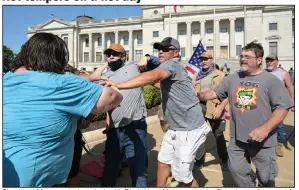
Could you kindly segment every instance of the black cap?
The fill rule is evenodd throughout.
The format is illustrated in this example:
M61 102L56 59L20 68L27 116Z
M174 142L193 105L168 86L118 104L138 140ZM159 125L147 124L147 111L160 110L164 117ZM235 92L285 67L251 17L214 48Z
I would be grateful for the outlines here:
M180 50L180 46L179 42L175 39L171 37L167 37L165 38L160 42L158 42L154 43L153 47L155 48L153 49L159 49L161 47L168 47L173 46L178 50Z

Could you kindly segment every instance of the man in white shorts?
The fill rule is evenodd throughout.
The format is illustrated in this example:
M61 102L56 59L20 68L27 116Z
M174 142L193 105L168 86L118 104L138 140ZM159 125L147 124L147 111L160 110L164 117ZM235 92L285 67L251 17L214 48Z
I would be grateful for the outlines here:
M112 85L120 89L127 89L141 87L149 84L153 84L160 81L162 97L162 109L169 127L164 136L160 152L159 151L158 160L157 185L159 187L168 186L166 183L171 169L173 178L183 186L188 187L198 187L198 183L194 178L192 172L196 153L201 145L202 147L210 130L205 121L199 101L194 91L191 79L188 75L184 67L179 60L179 54L180 46L178 40L168 37L159 42L154 44L154 48L159 50L159 59L160 65L151 71L146 72L130 80L121 83L105 82L106 85ZM143 59L149 59L147 56Z

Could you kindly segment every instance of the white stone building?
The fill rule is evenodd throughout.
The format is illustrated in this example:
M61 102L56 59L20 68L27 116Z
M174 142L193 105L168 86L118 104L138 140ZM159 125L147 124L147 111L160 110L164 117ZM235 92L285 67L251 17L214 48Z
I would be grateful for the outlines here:
M178 39L181 46L181 54L183 62L187 62L191 56L200 39L208 51L215 55L216 61L220 66L226 62L231 68L238 68L238 58L245 41L248 43L255 40L263 45L265 52L265 56L269 54L277 54L282 65L286 70L290 67L294 67L294 30L295 26L294 17L294 6L283 6L246 6L245 10L243 6L215 6L215 25L215 53L213 48L214 44L214 13L213 6L176 6L176 12L175 14L173 6L142 6L143 15L139 17L120 18L101 20L96 20L88 16L78 16L74 21L66 21L61 19L53 18L42 24L28 28L28 39L36 32L49 32L58 35L67 42L70 55L70 64L78 68L82 67L90 71L106 64L103 52L111 43L119 43L123 45L127 51L128 59L136 61L143 55L147 53L157 55L157 51L153 49L152 44L157 41L161 41L165 37L170 36ZM171 20L170 17L169 10L171 13Z

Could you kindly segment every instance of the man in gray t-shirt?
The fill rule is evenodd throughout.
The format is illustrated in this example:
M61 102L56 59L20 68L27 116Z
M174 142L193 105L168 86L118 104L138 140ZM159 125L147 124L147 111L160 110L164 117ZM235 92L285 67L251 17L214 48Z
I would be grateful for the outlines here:
M276 77L264 71L261 67L264 52L262 45L251 42L244 47L240 56L240 60L241 72L233 74L227 77L214 89L198 94L199 100L205 100L212 99L217 97L221 100L228 98L229 100L231 116L230 125L230 143L228 148L229 162L230 170L233 178L239 187L254 187L256 177L258 178L259 186L268 187L274 187L277 174L277 168L275 151L276 141L276 128L279 124L286 117L289 108L293 106L292 101L286 90ZM257 171L256 175L250 175L251 171L249 159L256 167Z
M120 89L128 89L140 87L149 84L153 84L160 81L162 97L162 107L165 117L165 118L169 125L169 130L165 133L160 151L158 156L159 164L158 162L157 187L166 186L167 179L170 173L170 165L172 170L172 175L175 180L186 186L194 187L198 187L198 185L192 174L193 165L196 153L200 146L203 146L206 139L206 136L210 129L205 122L201 107L193 88L192 82L185 69L179 62L179 54L180 46L178 41L170 37L166 37L161 43L155 43L154 48L159 50L159 59L160 65L156 69L142 74L128 81L120 83L106 82L106 85L112 85Z
M114 187L116 184L116 179L118 175L120 162L123 149L125 150L125 155L128 161L132 183L132 187L144 188L148 186L147 181L148 154L147 149L147 126L145 118L147 116L147 112L143 94L142 88L135 88L133 89L119 90L123 97L123 100L118 107L109 112L109 119L107 131L107 137L105 149L105 164L102 181L102 187ZM124 48L119 44L111 44L104 52L107 58L108 65L108 69L102 72L102 76L114 82L121 82L126 81L140 74L135 63L129 63L125 64L126 52Z

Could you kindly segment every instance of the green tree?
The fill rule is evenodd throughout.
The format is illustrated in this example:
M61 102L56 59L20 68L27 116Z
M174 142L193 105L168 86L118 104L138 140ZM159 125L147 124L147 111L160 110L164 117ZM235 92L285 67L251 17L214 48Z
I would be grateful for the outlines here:
M14 61L16 55L15 54L11 49L4 45L3 46L3 72L5 73L11 70L13 61Z

